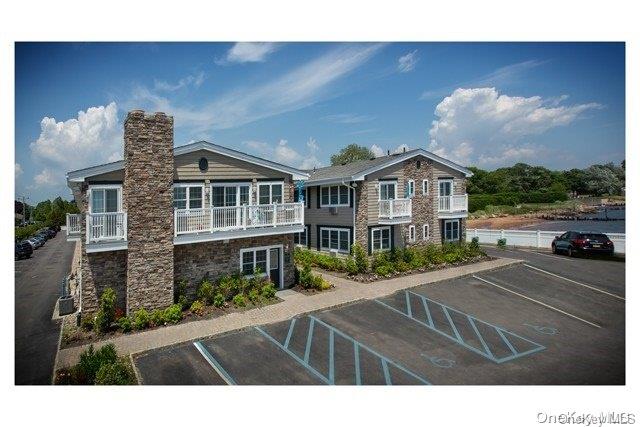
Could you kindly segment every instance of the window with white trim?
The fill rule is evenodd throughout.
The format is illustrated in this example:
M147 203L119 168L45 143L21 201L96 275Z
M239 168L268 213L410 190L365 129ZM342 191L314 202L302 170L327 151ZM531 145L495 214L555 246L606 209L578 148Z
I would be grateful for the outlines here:
M414 197L415 193L415 181L413 180L408 180L407 183L407 194L408 198L410 198Z
M258 204L262 205L269 204L283 203L283 182L278 182L276 183L258 183Z
M321 186L321 196L320 200L321 204L321 207L327 207L350 206L350 194L349 187L342 185L334 185L332 186Z
M261 249L245 249L241 250L241 266L243 275L253 275L259 269L262 275L266 275L268 271L267 248Z
M415 227L414 225L410 225L409 228L409 234L408 238L409 242L415 242Z
M459 241L460 237L460 221L457 219L450 220L444 220L444 240L448 242L452 242Z
M200 184L191 185L187 184L174 184L173 189L173 205L175 209L201 209L203 206L203 186Z
M423 227L423 240L428 240L429 236L429 226L428 224L424 224Z
M389 250L391 247L391 236L390 227L379 227L371 229L371 243L372 251L380 251Z
M425 195L429 195L429 185L428 180L424 179L426 180L422 180L422 194Z
M320 246L321 250L336 250L343 253L349 253L351 240L350 229L320 227Z
M105 186L89 186L90 191L89 212L92 213L107 213L120 212L122 204L121 199L122 187L119 185L109 185Z
M239 206L249 205L251 200L251 185L248 183L230 183L220 184L216 183L211 185L211 203L212 207Z
M308 229L309 228L305 227L304 231L299 233L294 233L294 244L302 245L306 247L308 242L307 237L308 239L307 233Z
M387 200L396 199L396 181L379 181L379 200Z

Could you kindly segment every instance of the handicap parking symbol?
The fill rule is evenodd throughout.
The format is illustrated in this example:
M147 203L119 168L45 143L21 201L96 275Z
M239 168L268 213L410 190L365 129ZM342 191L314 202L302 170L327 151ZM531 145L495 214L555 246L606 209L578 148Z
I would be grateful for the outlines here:
M527 323L522 324L529 327L542 334L549 335L554 335L558 334L558 330L556 328L545 326L532 325Z
M434 365L438 367L448 369L454 367L455 363L455 361L447 358L443 358L435 356L430 356L426 354L422 353L421 356L432 363Z

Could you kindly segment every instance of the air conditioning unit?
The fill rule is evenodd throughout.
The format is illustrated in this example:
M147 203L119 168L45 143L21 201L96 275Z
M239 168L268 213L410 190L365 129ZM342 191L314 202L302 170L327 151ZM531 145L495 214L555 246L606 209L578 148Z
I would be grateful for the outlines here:
M336 249L330 249L329 254L333 257L337 257L338 254L338 250Z
M330 207L329 210L330 214L333 215L337 215L338 213L338 208L336 207Z

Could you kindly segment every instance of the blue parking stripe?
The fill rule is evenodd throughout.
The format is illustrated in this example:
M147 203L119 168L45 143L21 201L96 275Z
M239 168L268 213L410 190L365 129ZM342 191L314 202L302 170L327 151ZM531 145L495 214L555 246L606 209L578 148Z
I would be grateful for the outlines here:
M197 350L202 354L205 359L220 375L229 385L238 385L233 378L222 366L213 356L207 349L199 340L193 343Z
M431 385L428 381L415 374L407 369L352 338L338 329L313 316L309 316L310 321L306 344L304 357L299 356L293 352L285 345L273 337L259 326L255 327L255 329L297 362L316 376L325 384L334 385L336 380L335 375L336 368L335 347L335 336L337 335L352 343L354 353L355 375L355 385L362 385L362 375L360 363L360 354L362 349L380 360L386 384L392 385L392 377L389 369L389 365L403 372L417 381L422 384ZM328 377L321 373L309 363L310 351L313 338L313 331L317 324L320 327L327 329L329 338L328 364L329 368ZM293 329L289 324L289 330ZM296 319L292 319L292 324Z
M405 311L392 306L380 300L374 300L379 304L400 314L412 320L472 351L496 363L502 363L540 351L545 350L544 346L498 326L489 323L454 308L450 307L411 291L405 291L405 300L408 308L410 303L409 295L411 294L421 299L426 315L426 322L421 315L414 314L409 308ZM476 323L480 323L493 330L499 335L504 343L512 354L505 357L496 357L494 353L482 335L478 328ZM479 349L475 346L468 344L460 334L450 313L450 310L465 317L472 327L483 348ZM432 304L440 307L445 315L455 336L436 327L433 321L428 305ZM510 337L515 337L528 343L533 347L525 351L517 351L513 344L509 340Z

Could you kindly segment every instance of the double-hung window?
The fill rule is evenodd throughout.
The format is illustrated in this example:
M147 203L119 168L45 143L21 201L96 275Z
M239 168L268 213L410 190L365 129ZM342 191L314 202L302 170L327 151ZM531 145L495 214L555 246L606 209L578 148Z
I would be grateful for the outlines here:
M203 205L203 186L200 184L174 184L173 191L173 205L175 209L202 209Z
M265 274L266 275L268 271L267 254L267 249L249 249L245 250L242 250L241 260L242 266L242 275L250 275L254 274L259 271L261 275Z
M350 229L330 228L320 227L320 241L322 250L335 250L344 253L349 253L350 249Z
M95 186L90 187L91 196L89 209L90 213L113 213L121 211L121 192L122 190L120 185L111 185L109 186Z
M342 185L335 185L331 186L325 186L321 187L321 207L325 207L350 206L350 194L349 187Z
M407 183L407 191L406 191L408 199L409 198L413 198L415 194L415 181L413 180L408 180Z
M390 227L379 227L371 229L371 243L372 251L380 251L389 250L391 247L391 238Z
M409 234L408 238L409 242L415 242L416 238L415 233L415 227L414 225L410 225L409 228Z
M294 244L300 245L307 246L308 241L308 237L307 233L308 229L309 228L305 227L304 231L299 233L294 233Z
M429 236L429 226L428 224L424 224L423 227L423 240L428 240Z
M425 195L429 195L429 183L426 179L422 181L422 194Z
M278 204L283 203L283 182L279 182L275 183L258 183L258 204L262 205L271 204Z

